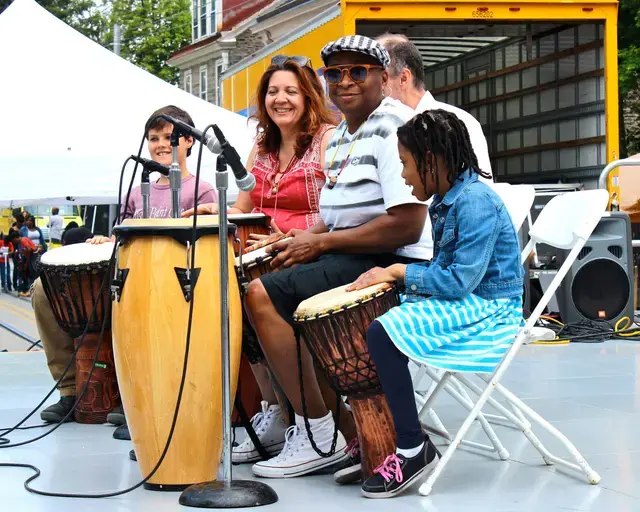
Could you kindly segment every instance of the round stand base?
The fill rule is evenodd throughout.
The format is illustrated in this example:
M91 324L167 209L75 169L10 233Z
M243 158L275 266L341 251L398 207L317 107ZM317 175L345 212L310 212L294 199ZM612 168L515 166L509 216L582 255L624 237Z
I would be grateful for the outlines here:
M217 481L193 485L184 490L179 499L179 503L184 506L203 508L237 508L263 506L272 504L278 501L278 496L272 488L262 482L246 480L233 480L227 488L223 482Z

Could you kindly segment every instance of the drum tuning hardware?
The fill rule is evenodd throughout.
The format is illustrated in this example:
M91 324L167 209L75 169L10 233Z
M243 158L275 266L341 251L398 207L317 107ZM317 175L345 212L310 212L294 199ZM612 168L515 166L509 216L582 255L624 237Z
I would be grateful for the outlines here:
M115 277L112 281L111 290L111 297L112 301L119 302L121 297L121 293L123 289L126 279L128 275L129 269L125 268L126 269L116 269Z
M185 268L174 267L175 272L177 277L185 299L188 303L193 296L194 290L197 283L201 268L195 268L191 269ZM193 279L193 288L191 285L191 279Z

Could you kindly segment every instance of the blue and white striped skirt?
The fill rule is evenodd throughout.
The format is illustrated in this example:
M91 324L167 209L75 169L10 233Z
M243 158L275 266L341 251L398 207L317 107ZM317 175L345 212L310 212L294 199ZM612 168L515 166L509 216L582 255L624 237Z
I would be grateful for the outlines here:
M518 297L508 299L486 300L472 294L463 299L449 300L432 297L428 298L412 295L402 297L402 304L392 309L377 319L400 351L414 361L445 370L452 371L484 373L493 372L513 342L518 331L523 324L522 299Z

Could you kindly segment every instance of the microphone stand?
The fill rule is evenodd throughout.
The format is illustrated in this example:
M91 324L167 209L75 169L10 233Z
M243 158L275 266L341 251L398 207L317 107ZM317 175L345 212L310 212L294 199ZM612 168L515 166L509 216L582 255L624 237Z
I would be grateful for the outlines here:
M230 379L229 303L228 238L227 196L228 180L227 159L222 155L217 156L215 182L218 195L219 213L219 229L220 293L222 372L223 455L222 466L222 480L192 485L183 491L179 499L181 505L200 508L239 508L269 505L278 501L278 496L272 488L262 482L250 480L232 480L232 403Z
M150 181L149 177L150 173L146 168L143 168L141 180L141 190L142 202L143 206L142 209L143 211L142 218L149 218L150 212Z
M178 161L178 149L180 133L175 126L170 137L170 141L172 148L172 163L170 167L169 176L171 192L172 206L172 218L181 218L181 205L180 201L181 183L181 170Z

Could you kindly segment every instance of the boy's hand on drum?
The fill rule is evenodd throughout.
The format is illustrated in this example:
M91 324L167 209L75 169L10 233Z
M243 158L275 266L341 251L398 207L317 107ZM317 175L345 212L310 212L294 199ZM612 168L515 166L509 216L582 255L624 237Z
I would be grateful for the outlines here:
M363 289L376 284L400 281L404 281L406 265L400 264L394 264L387 268L375 267L364 273L354 282L346 287L346 291L353 291Z
M111 238L99 235L92 238L86 240L86 243L96 245L98 245L112 241Z
M267 250L268 253L277 252L278 254L271 262L272 268L278 268L282 267L287 268L297 264L305 263L316 260L323 252L321 236L301 230L292 230L286 235L292 237L290 240L286 240L272 244Z
M218 214L218 203L206 203L198 205L198 215L214 215ZM191 208L183 212L181 216L184 218L193 216L195 208Z

